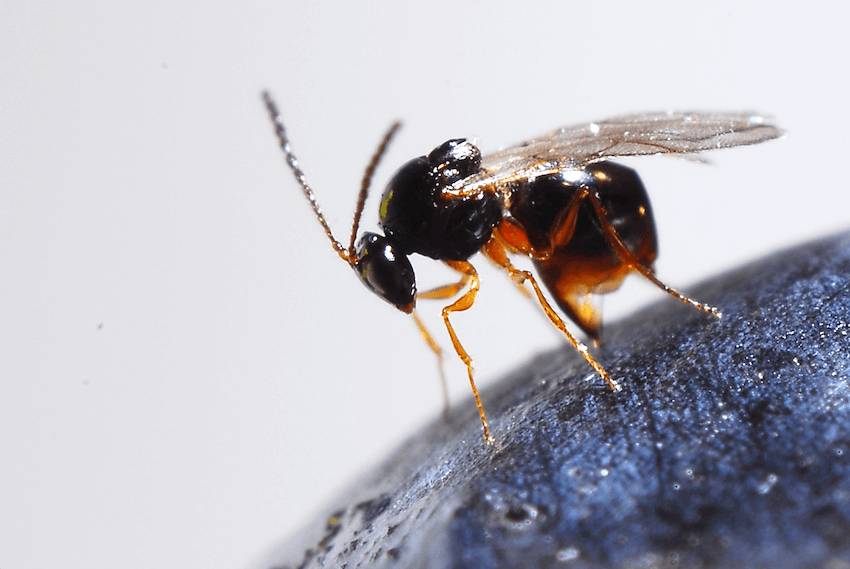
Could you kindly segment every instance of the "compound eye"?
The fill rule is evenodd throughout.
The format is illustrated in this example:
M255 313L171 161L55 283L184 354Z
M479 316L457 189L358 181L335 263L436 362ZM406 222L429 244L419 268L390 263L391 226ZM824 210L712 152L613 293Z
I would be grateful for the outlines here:
M414 271L407 256L401 253L394 248L386 237L365 231L358 244L357 257L354 267L361 280L370 290L383 299L406 313L412 312L415 304L416 289Z
M470 176L479 170L481 161L481 154L477 147L465 139L452 139L437 147L428 154L427 159L429 164L436 167L437 171L448 185L460 179Z

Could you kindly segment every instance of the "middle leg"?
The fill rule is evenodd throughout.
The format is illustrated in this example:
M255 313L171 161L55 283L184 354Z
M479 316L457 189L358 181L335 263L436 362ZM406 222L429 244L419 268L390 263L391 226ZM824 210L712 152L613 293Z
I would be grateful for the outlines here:
M551 306L543 294L533 274L529 271L518 269L511 264L504 247L494 235L483 248L484 253L495 263L506 270L513 281L521 288L525 282L529 282L534 292L538 302L551 322L563 333L574 347L603 379L608 383L612 390L619 391L621 387L596 360L590 353L586 345L570 333L564 322Z

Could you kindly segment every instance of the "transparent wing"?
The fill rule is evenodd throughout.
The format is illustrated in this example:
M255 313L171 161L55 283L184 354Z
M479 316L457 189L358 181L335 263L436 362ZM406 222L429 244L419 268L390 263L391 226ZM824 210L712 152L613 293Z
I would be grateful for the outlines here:
M627 115L603 121L562 128L541 137L486 155L482 159L481 172L457 184L453 189L460 193L479 191L485 187L497 188L512 181L567 169L579 169L590 163L607 157L664 154L687 154L758 143L779 137L784 133L766 119L750 112L682 112L678 113L655 113Z

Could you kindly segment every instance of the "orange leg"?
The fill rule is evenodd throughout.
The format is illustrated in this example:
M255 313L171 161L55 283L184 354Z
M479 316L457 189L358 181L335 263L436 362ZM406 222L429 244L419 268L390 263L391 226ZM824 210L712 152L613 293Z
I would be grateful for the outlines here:
M722 313L718 309L691 299L656 278L651 269L643 265L628 249L613 227L608 221L607 212L597 196L593 192L587 191L586 196L593 206L601 223L605 235L622 261L666 293L676 298L685 304L689 305L718 319L722 317Z
M440 376L441 387L443 402L443 412L444 418L448 419L449 415L450 402L449 398L447 381L445 373L443 356L441 348L427 329L414 309L412 315L422 337L434 353L438 361L438 368Z
M567 338L574 347L603 379L608 383L612 390L619 391L621 388L618 382L611 377L590 353L586 345L580 341L569 332L565 324L546 299L532 273L528 271L518 269L511 264L507 256L504 246L495 237L490 239L483 249L484 253L498 265L505 269L513 281L520 287L526 282L530 283L540 305L550 320Z
M441 385L443 396L443 408L444 417L448 418L450 404L446 377L442 349L428 330L424 323L414 309L412 315L422 337L434 353L438 361L438 365L441 381ZM456 296L466 285L469 280L468 275L462 275L462 277L458 282L442 286L423 292L417 293L417 299L447 299Z
M456 301L442 309L442 316L453 346L458 356L467 367L469 381L481 420L484 436L486 443L494 443L495 439L491 435L485 412L474 380L473 367L473 361L461 343L449 319L451 313L464 311L470 308L474 303L480 284L477 272L471 264L465 261L445 261L448 266L461 274L461 280L457 283L441 287L419 294L417 298L436 299L445 299L453 297L460 292L463 288L468 286L468 290L459 297Z
M462 278L459 282L443 286L423 292L417 293L417 299L447 299L457 295L463 288L467 286L468 281L470 280L468 276L464 274Z

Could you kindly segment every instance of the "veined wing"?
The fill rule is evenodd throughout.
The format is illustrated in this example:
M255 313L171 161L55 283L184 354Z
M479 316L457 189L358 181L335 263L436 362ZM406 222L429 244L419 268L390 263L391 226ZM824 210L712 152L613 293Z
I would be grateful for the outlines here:
M579 169L592 162L608 157L665 154L690 154L711 150L753 144L780 137L783 131L763 117L749 112L682 112L678 113L653 113L626 115L602 121L562 128L545 135L482 157L481 171L455 184L447 193L469 194L489 188L495 189L513 181L568 169Z

